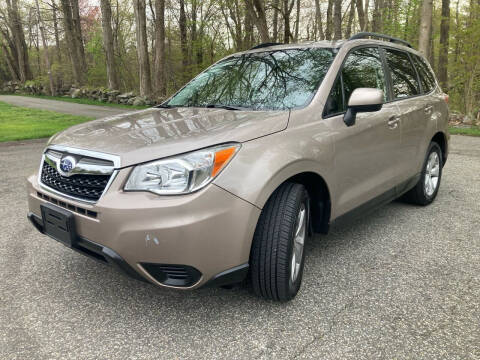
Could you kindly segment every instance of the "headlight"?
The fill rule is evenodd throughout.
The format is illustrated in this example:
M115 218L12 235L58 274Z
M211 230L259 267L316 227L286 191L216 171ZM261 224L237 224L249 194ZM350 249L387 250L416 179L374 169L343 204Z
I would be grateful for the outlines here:
M152 162L136 166L131 173L123 190L130 191L149 191L154 193L163 195L184 194L192 192L202 188L212 181L215 177L231 160L240 147L240 144L229 144L205 149L182 155Z

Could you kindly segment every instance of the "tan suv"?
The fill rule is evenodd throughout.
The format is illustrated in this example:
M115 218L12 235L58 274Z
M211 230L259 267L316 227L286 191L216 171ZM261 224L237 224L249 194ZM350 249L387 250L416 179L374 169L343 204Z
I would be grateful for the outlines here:
M294 298L300 287L305 258L304 245L314 233L326 234L331 223L358 214L402 196L416 204L427 205L436 197L448 150L447 97L440 89L428 64L422 56L403 41L379 34L361 33L346 41L281 45L266 44L226 57L204 71L159 107L98 120L75 126L52 137L44 152L38 173L28 179L29 218L38 230L79 252L116 267L130 275L161 286L185 289L233 284L249 278L256 294L265 298L284 301Z

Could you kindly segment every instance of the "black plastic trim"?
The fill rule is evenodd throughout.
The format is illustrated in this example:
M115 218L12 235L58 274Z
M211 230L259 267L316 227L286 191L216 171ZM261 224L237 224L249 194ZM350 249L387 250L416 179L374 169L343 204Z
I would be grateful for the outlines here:
M86 256L98 261L112 266L125 275L137 280L149 282L137 272L119 255L114 251L107 247L81 237L77 235L71 246L66 246ZM43 234L45 234L43 222L42 218L30 212L26 216L36 229ZM61 243L65 245L65 243L58 241Z
M211 278L208 282L204 284L204 287L218 287L242 282L247 276L249 269L249 263L243 264L224 271L218 274Z
M393 43L399 43L410 48L413 48L411 44L408 42L402 39L396 38L388 35L371 32L361 32L351 36L348 40L348 41L352 40L361 39L365 39L370 37L374 37L382 39L388 40Z
M147 273L160 283L164 285L178 287L190 287L198 283L202 275L200 271L193 267L188 265L172 264L150 263L142 263L140 264Z
M267 47L279 45L283 45L282 43L272 42L268 42L266 43L262 43L255 46L249 49L249 50L253 50Z
M420 173L407 180L403 182L361 205L355 208L340 216L332 221L336 224L343 224L364 216L365 215L382 206L385 205L398 198L412 188L417 184L421 176Z

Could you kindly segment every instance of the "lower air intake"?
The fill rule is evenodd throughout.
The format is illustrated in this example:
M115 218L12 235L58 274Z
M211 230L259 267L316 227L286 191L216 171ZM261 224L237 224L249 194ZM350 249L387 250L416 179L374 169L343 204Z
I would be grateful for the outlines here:
M170 286L183 287L188 287L193 285L199 281L201 274L198 270L190 266L182 265L161 264L147 263L141 263L142 267L156 280L162 284Z

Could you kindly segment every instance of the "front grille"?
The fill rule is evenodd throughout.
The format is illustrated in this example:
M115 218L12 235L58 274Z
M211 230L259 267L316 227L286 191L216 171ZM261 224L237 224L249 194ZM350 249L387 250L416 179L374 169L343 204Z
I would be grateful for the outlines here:
M85 200L92 201L96 201L100 198L108 183L111 175L93 175L77 174L67 177L63 176L53 167L45 161L43 163L41 175L41 182L47 186L66 195Z

